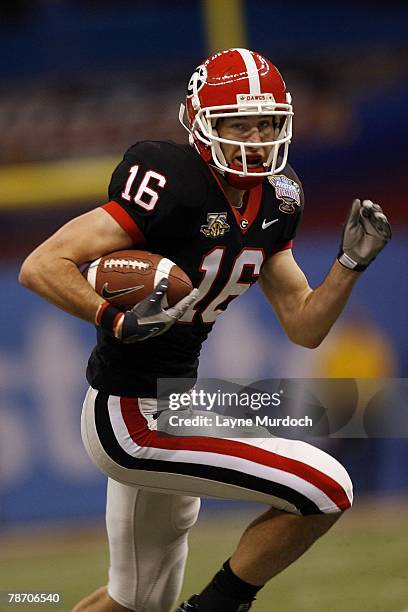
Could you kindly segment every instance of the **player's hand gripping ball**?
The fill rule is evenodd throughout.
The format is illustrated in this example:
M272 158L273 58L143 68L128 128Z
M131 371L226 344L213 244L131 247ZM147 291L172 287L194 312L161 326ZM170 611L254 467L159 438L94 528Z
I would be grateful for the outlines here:
M198 298L198 290L192 288L192 283L186 274L172 261L159 255L144 251L126 250L108 254L91 263L83 274L98 294L105 298L110 304L106 309L103 305L97 315L97 324L114 334L119 339L126 343L139 341L162 334L174 324Z

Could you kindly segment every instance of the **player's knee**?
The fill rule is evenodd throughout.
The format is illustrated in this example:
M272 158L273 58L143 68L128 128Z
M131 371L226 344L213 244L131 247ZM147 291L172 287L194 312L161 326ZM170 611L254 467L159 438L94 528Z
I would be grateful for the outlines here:
M346 487L345 488L346 493L349 500L349 505L343 511L350 509L352 507L354 499L353 486L352 482L350 477L348 477L348 482Z
M322 509L325 514L331 514L339 516L352 507L353 501L353 485L350 477L347 471L337 460L333 459L337 463L336 478L332 480L329 490L328 502L327 506Z
M173 498L171 513L171 521L175 531L182 534L188 531L196 523L200 508L200 498L185 496L175 496Z
M318 450L319 455L315 455L318 459L312 467L319 470L317 477L314 481L315 489L310 491L310 499L315 502L314 506L306 507L302 514L311 515L317 515L322 514L339 516L351 507L353 502L353 485L349 474L342 464L336 459L324 451ZM316 472L312 475L316 478Z
M319 511L325 514L340 514L351 508L353 501L353 485L349 473L345 468L338 460L328 453L320 449L313 449L314 461L311 466L317 468L320 473L315 483L320 491L316 498Z

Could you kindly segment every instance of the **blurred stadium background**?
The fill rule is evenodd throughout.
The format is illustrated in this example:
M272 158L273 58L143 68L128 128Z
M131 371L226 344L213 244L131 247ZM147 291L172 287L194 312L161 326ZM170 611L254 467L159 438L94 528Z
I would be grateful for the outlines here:
M149 0L18 0L0 5L0 134L0 198L2 315L0 321L0 590L58 590L65 596L64 610L106 579L106 548L103 532L105 481L88 460L80 440L79 423L86 361L94 340L93 328L64 314L18 286L16 278L21 262L31 249L68 219L105 201L111 171L129 145L140 139L185 139L176 117L189 75L207 52L231 46L249 46L270 57L281 68L295 104L295 135L289 159L304 182L307 209L293 252L314 286L319 283L334 259L345 215L354 196L380 201L391 219L394 239L360 281L340 322L319 349L312 352L290 345L255 287L222 318L203 352L201 375L233 377L346 377L361 378L406 377L408 368L407 279L408 210L406 204L408 73L407 37L408 9L401 2L370 2L294 3L227 0ZM341 609L394 612L408 610L408 581L406 576L408 464L407 439L344 440L332 449L349 469L356 486L357 506L335 531L268 587L256 610L334 612ZM231 550L240 530L260 509L235 503L206 501L193 537L185 589L187 594L202 585Z

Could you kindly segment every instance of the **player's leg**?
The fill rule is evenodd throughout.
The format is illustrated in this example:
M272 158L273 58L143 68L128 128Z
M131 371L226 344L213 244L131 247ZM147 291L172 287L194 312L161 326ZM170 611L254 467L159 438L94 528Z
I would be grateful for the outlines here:
M341 513L321 515L301 516L270 509L250 524L243 534L236 550L230 560L231 569L244 580L255 585L262 585L297 559L321 536L328 531L331 527L340 518Z
M106 521L109 544L110 559L109 578L107 589L100 589L93 596L86 598L75 608L75 612L115 612L121 610L147 610L151 612L169 612L174 605L180 592L188 550L187 541L188 530L195 523L199 509L199 499L186 496L155 493L122 484L109 479L108 484Z
M172 609L181 588L188 549L187 540L188 531L196 521L200 504L199 499L186 496L156 493L127 486L109 479L108 486L107 521L110 555L110 562L108 592L114 600L134 610L147 610L151 612L167 612Z
M119 482L124 471L117 465L118 470L115 474L116 480L108 478L106 522L109 544L110 558L109 581L107 587L103 587L81 601L74 612L117 612L125 610L147 610L151 612L169 612L175 603L181 587L187 554L187 537L189 528L196 522L201 502L198 497L168 493L153 492L146 489L140 490L134 485L129 486L125 483ZM81 425L83 442L90 456L98 465L100 458L107 459L103 449L98 446L97 438L93 435L95 422L94 413L95 392L90 392L85 399Z
M235 610L245 601L250 601L263 583L297 558L333 523L341 512L350 507L352 498L352 484L346 470L333 458L326 453L303 442L275 438L261 439L183 438L158 436L153 415L155 407L153 400L136 400L105 396L92 392L89 397L86 433L88 437L88 452L100 468L111 477L144 487L195 495L251 500L269 503L273 509L247 529L231 561L234 570L229 566L217 574L218 590L212 589L218 598L204 607L188 608L212 612L216 609ZM89 418L92 403L97 404L96 417ZM240 593L240 602L235 600L230 595ZM286 535L282 541L282 529Z
M225 612L243 612L249 609L256 595L268 580L283 570L296 560L322 535L337 521L341 513L305 517L270 509L252 523L245 531L235 551L200 594L192 597L178 608L179 612L211 612L216 609Z
M287 511L272 507L248 526L231 558L226 562L200 594L191 598L179 608L179 612L211 612L218 609L224 612L243 612L251 607L251 603L264 584L295 561L321 536L336 522L352 502L352 485L346 470L330 455L308 444L292 440L267 439L263 442L262 451L270 452L272 460L271 493L275 490L279 497L272 505L282 507ZM261 455L258 476L267 476L265 466L268 462L266 457ZM247 444L256 446L256 441L247 439ZM286 472L286 477L281 478L280 472ZM258 481L254 486L262 486ZM286 499L286 506L281 502Z
M245 531L234 553L199 595L193 597L179 608L179 612L210 612L217 609L229 612L249 610L251 603L264 584L296 560L341 517L344 511L350 507L352 502L352 485L346 470L330 455L303 442L288 440L269 439L264 441L262 449L280 457L274 470L288 470L286 483L298 493L293 497L290 491L283 489L275 491L287 501L286 512L273 507L251 523ZM270 492L281 480L279 474L274 473ZM254 444L253 440L247 440L248 445ZM258 474L263 474L261 465ZM291 507L293 502L297 508Z

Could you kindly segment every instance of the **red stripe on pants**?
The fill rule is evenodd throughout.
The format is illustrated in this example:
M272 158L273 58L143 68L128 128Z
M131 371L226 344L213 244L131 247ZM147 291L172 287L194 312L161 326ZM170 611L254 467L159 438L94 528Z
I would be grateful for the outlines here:
M344 490L339 483L326 474L315 468L298 460L286 457L273 452L267 451L239 441L201 436L188 437L162 436L155 431L148 428L146 420L140 410L137 398L120 398L120 404L123 419L131 437L138 446L170 450L181 450L199 452L207 452L244 459L289 473L299 477L318 488L342 510L350 508L350 502Z

